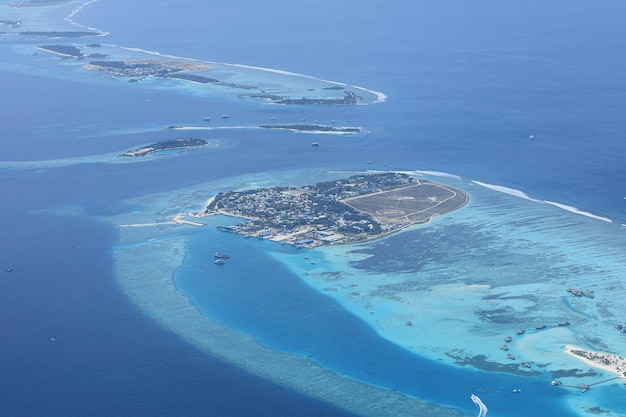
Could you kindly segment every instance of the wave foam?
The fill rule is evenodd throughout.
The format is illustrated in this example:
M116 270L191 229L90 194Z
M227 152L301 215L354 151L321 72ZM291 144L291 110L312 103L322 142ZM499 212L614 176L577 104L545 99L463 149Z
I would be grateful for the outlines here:
M588 212L583 211L575 207L555 202L547 201L547 200L543 203L549 204L570 212L588 217L610 223L612 223L611 219L593 214Z
M349 85L335 81L327 80L304 74L298 73L277 69L247 65L243 64L235 64L237 63L227 64L223 63L222 65L225 65L240 68L251 69L268 72L274 73L282 75L296 76L310 79L347 88ZM369 89L358 86L353 85L351 87L359 89L365 91L374 95L378 98L371 103L374 104L386 101L387 97L384 93Z
M536 202L540 202L542 201L532 198L523 192L519 190L503 186L495 185L472 180L472 183L489 189L511 195L521 198Z
M407 172L408 174L421 175L426 175L446 178L453 179L461 181L463 179L459 176L454 174L444 172L436 171L432 171L414 170L416 171L411 171Z
M99 0L90 0L84 3L83 3L73 10L70 13L64 20L73 25L85 29L96 32L101 36L105 36L109 34L109 33L98 29L76 23L72 18L85 7L89 5L98 1Z
M544 200L535 199L529 196L522 191L502 186L494 185L472 180L472 183L500 192L511 195L531 201L544 204L548 204L572 213L580 215L610 223L614 222L611 219L593 214L565 204Z

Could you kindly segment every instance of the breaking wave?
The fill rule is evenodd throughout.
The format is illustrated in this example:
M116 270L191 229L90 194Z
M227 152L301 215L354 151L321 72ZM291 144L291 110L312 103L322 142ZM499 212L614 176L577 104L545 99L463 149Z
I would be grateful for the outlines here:
M479 185L489 189L507 194L535 202L544 204L548 204L567 211L576 214L610 223L614 222L606 217L600 216L584 211L572 206L560 203L532 198L525 193L519 190L503 186L489 184L473 180L472 181L473 184Z

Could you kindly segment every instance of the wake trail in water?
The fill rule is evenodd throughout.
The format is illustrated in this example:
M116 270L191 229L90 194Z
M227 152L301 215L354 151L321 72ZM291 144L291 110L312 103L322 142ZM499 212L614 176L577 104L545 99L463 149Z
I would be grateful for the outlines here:
M473 394L471 395L471 399L479 408L479 413L476 417L486 417L488 410L488 409L484 403L480 400L481 399Z

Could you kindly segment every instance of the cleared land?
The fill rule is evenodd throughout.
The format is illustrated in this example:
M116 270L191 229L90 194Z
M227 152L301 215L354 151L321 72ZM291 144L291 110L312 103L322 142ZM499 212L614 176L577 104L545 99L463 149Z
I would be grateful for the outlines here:
M344 199L341 202L370 215L381 225L400 224L411 224L427 222L431 218L458 209L467 203L468 199L466 194L440 184L421 182L412 185L365 195Z

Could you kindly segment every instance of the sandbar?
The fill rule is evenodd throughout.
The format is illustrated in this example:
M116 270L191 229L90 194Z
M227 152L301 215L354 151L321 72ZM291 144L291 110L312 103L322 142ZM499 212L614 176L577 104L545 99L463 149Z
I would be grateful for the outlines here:
M565 349L565 353L576 359L581 361L590 366L626 378L626 358L614 354L592 351L572 345L566 345Z

